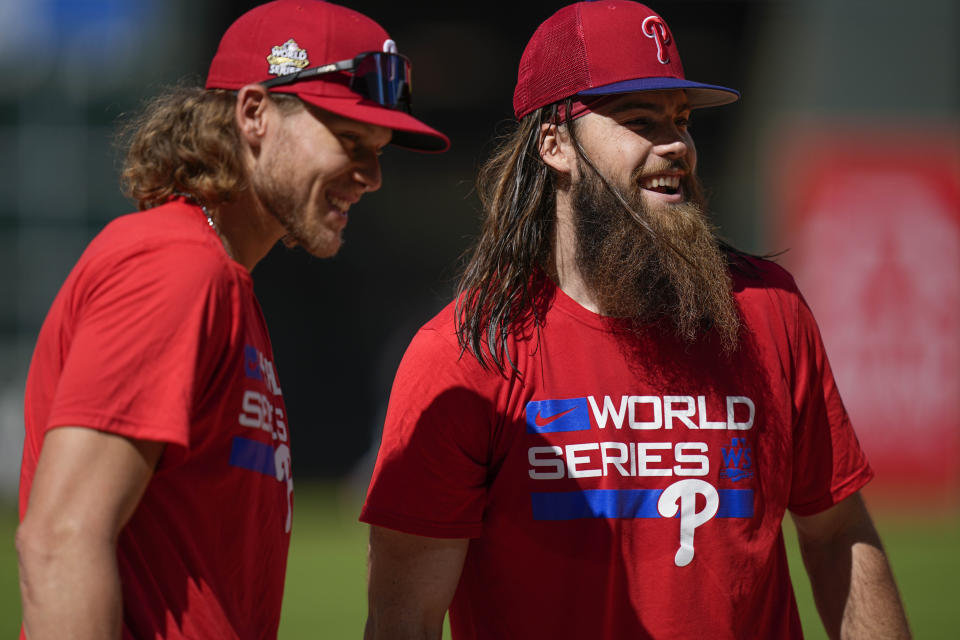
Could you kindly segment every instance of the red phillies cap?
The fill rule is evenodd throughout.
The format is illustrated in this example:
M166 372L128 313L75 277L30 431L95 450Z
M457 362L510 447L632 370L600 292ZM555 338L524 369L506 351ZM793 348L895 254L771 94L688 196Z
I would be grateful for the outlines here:
M254 8L237 19L223 35L207 75L206 88L237 90L248 84L259 83L301 71L352 59L368 52L396 54L396 45L383 28L365 15L341 6L317 0L276 0ZM393 144L417 150L438 152L449 148L449 138L400 109L387 107L350 89L351 74L346 71L334 71L270 88L270 91L294 94L306 102L341 116L393 129Z
M663 19L645 5L624 0L608 0L573 4L561 9L540 25L527 45L521 58L513 103L516 117L520 119L534 110L577 94L592 96L652 90L681 89L686 91L691 107L716 106L736 101L740 94L733 89L686 80L675 40Z

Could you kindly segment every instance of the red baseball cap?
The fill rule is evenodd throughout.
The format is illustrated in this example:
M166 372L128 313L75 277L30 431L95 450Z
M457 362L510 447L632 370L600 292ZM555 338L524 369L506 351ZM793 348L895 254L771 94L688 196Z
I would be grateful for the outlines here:
M740 94L733 89L690 81L685 78L676 42L665 21L645 5L625 0L602 0L591 2L580 2L562 8L539 26L522 54L513 102L515 115L519 119L539 108L575 95L594 96L653 90L681 89L686 91L691 107L718 106L736 101Z
M409 63L397 53L396 44L382 27L363 14L335 4L317 0L276 0L254 8L238 18L224 33L210 67L205 87L237 90L248 84L261 83L306 70L315 70L323 73L270 88L270 91L294 94L306 102L333 113L359 121L393 129L392 143L419 151L440 152L449 148L449 140L445 135L421 122L405 111L382 104L351 88L352 75L346 70L327 71L326 66L339 62L346 62L364 53L391 54L409 71Z

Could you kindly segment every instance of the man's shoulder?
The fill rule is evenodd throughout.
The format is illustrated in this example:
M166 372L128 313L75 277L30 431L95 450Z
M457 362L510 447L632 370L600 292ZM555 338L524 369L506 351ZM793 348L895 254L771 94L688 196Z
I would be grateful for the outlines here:
M759 290L779 290L789 294L799 293L795 280L788 270L770 259L743 254L737 254L731 258L731 272L733 283L733 288L735 293Z
M205 228L207 224L199 207L175 200L156 207L119 216L108 223L96 237L94 242L118 242L122 240L130 242L142 242L156 244L179 240L191 240L201 243L205 236Z
M790 272L780 265L766 259L750 257L742 264L741 271L747 272L734 276L734 296L741 311L744 323L755 332L772 331L777 335L794 334L800 326L815 326L815 321L803 296Z
M230 261L216 237L209 229L200 209L183 202L173 201L151 209L119 216L106 225L89 244L80 262L107 268L135 268L141 265L161 266L165 264L173 271L190 271L199 274L228 273Z
M99 300L105 303L112 300L120 302L127 297L150 295L152 299L176 301L211 296L229 296L251 280L243 267L229 258L218 238L208 226L202 212L182 203L173 202L153 209L121 216L110 222L89 244L71 271L61 291L62 296L77 303Z
M457 308L457 304L456 300L451 300L431 318L420 327L420 331L429 331L447 334L455 335L455 330L456 324L455 319Z
M441 351L452 353L459 348L456 330L456 300L450 302L419 328L411 342L411 346L436 352Z
M407 363L435 374L470 377L478 380L489 377L502 378L496 370L482 365L472 351L461 344L458 332L457 300L452 300L417 331L407 348L404 358Z

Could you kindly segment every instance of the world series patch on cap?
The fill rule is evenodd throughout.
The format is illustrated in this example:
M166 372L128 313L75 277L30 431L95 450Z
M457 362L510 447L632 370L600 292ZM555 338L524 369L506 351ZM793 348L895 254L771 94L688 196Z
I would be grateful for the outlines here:
M411 63L398 52L397 45L380 25L359 12L321 0L276 0L254 8L237 19L223 35L207 75L206 88L237 90L249 84L260 84L274 92L295 94L304 101L341 116L393 129L392 143L416 150L438 152L449 148L449 138L411 115Z
M644 4L623 0L602 0L593 2L580 2L562 8L539 26L522 54L513 104L518 119L537 109L575 95L596 96L651 90L681 89L686 91L691 108L716 106L736 101L740 92L725 87L686 80L675 40L664 19Z

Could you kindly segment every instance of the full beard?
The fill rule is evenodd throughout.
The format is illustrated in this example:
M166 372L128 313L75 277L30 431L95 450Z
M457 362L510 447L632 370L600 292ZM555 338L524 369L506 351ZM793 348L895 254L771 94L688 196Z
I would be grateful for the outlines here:
M251 175L251 184L260 202L269 214L273 216L282 226L286 232L281 241L289 248L299 246L315 257L326 258L334 256L339 250L343 242L342 234L308 217L304 203L298 201L291 189L272 175L261 172Z
M688 201L679 204L650 207L644 205L638 179L628 188L619 190L634 212L629 212L593 171L581 163L579 181L574 185L572 195L578 241L576 263L584 280L594 293L599 309L604 315L631 319L638 330L652 324L667 325L682 340L692 342L712 330L716 331L727 353L736 350L740 320L731 292L732 284L726 256L705 213L705 199L697 178L687 173L682 185Z

